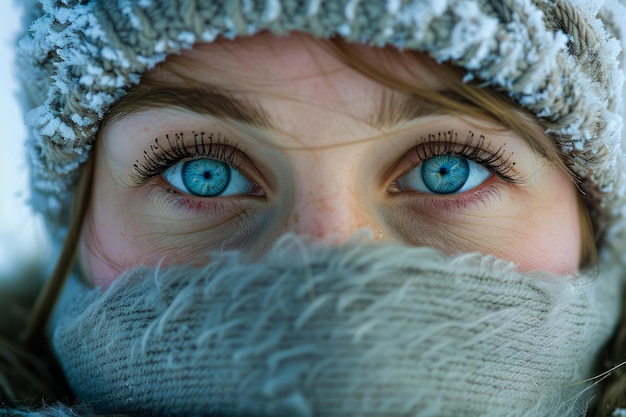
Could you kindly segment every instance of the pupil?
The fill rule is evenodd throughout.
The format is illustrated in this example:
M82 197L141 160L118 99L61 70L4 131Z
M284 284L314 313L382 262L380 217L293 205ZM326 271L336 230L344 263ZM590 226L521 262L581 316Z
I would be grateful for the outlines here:
M438 194L450 194L460 190L467 181L469 177L470 171L469 163L466 159L452 155L438 155L425 160L421 167L420 174L425 185L429 191Z
M211 197L221 195L227 188L230 182L230 173L229 166L225 163L220 161L207 158L194 160L185 162L181 172L183 183L191 194L204 197Z

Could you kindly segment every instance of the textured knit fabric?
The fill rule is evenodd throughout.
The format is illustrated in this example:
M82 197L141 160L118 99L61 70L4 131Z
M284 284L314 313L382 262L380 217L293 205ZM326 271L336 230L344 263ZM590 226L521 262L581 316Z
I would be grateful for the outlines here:
M584 380L592 374L597 352L611 334L618 317L619 275L606 272L593 277L560 277L542 273L518 274L510 263L474 254L451 258L431 249L382 244L351 244L338 248L306 248L288 237L255 263L235 252L218 254L206 268L192 270L179 267L164 269L139 268L118 279L106 292L79 293L56 327L53 344L69 382L80 399L98 411L153 415L284 416L299 417L322 416L583 416L594 388Z
M571 169L583 179L600 235L608 229L607 240L619 248L626 239L622 234L624 175L621 149L623 74L619 66L620 43L610 36L597 16L604 1L526 0L301 0L187 0L61 0L43 0L43 14L31 27L29 35L21 42L20 71L32 110L26 119L32 131L29 144L33 169L34 206L45 214L54 231L62 236L73 188L81 165L88 157L102 118L130 86L138 82L142 73L165 59L168 54L180 52L198 42L211 42L219 36L230 38L249 35L265 30L281 35L296 30L321 38L337 35L349 41L423 51L438 61L451 62L467 69L466 80L477 79L484 84L506 92L516 101L539 117L565 154L572 158ZM610 19L609 29L618 33L626 10L616 0L608 1L601 15Z

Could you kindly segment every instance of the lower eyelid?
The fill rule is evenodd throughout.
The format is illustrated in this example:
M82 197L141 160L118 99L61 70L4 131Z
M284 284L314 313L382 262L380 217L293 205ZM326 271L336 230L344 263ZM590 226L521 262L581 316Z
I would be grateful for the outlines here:
M154 183L146 192L144 203L152 208L149 211L169 219L176 219L185 220L190 218L199 219L206 223L208 219L216 220L220 223L231 220L250 208L250 200L248 197L236 196L209 198L204 198L187 195L173 188L166 183ZM260 200L260 198L252 197L256 200Z
M430 204L437 209L444 210L448 212L461 212L473 209L486 209L491 208L492 205L500 202L503 198L501 189L493 185L488 185L484 187L479 187L479 189L456 195L453 199L448 198L444 199L440 198L431 199Z
M501 194L511 185L494 175L484 183L477 187L471 190L456 194L429 194L417 191L402 191L390 189L387 193L388 198L392 198L398 201L418 207L420 211L424 210L430 213L433 210L440 210L446 212L457 212L467 210L473 208L489 208L489 205L497 203L494 199L501 199L505 197Z

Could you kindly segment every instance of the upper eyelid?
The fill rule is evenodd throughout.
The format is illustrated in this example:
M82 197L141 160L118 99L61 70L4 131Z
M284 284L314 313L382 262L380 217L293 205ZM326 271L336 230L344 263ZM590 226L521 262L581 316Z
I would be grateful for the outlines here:
M443 154L454 154L484 165L494 174L511 183L522 184L525 180L516 170L516 164L513 158L513 152L508 153L503 145L496 148L482 135L477 136L470 129L465 140L459 140L458 135L455 130L448 130L421 137L420 142L412 147L398 158L394 162L383 177L385 183L392 182L431 157Z
M231 165L238 170L245 169L248 161L237 148L236 144L232 146L228 140L219 134L215 135L192 131L193 140L185 139L184 132L164 135L160 142L158 137L149 148L143 151L142 160L137 159L133 165L134 171L132 177L136 185L141 185L158 176L169 167L183 160L202 156L223 161Z

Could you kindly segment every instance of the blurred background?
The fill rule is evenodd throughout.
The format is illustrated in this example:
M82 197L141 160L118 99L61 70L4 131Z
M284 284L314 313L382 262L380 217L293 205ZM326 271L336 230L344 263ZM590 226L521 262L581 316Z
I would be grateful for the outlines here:
M36 217L28 204L29 192L24 143L26 133L23 123L23 116L16 97L18 89L14 68L16 36L21 25L21 16L18 9L11 0L0 0L0 81L0 151L0 277L7 277L17 265L33 261L38 258L45 258L48 252L45 245L45 235L41 223Z

